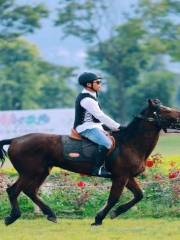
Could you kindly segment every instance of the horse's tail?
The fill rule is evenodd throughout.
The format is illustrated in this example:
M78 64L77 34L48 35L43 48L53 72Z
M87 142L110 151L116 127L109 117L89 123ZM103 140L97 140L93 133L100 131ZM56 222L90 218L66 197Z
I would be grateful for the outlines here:
M5 157L7 156L7 153L3 148L4 145L8 145L11 144L11 143L13 139L4 139L6 140L1 140L0 143L0 158L1 164L0 169L2 167L5 161Z

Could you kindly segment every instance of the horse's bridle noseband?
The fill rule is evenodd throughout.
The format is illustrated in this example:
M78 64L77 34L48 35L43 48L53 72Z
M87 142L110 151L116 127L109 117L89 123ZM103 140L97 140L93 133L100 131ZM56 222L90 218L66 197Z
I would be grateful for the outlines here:
M164 130L162 131L167 132L167 129L173 129L180 130L180 118L178 118L175 120L173 120L173 121L164 117L162 117L161 113L160 115L160 110L161 104L157 104L155 111L153 112L153 116L151 117L147 117L142 114L141 114L135 117L141 119L142 119L146 121L154 123L158 128Z

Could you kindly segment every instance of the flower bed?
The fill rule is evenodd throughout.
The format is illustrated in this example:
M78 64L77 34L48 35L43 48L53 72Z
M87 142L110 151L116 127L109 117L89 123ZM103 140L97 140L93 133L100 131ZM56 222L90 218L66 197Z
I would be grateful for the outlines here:
M89 177L60 170L53 172L48 178L41 188L40 193L41 197L51 206L58 216L73 217L81 217L94 216L97 211L103 206L108 197L109 191L112 183L108 180L99 178ZM142 201L126 213L121 216L124 217L162 217L167 216L176 217L180 216L179 206L180 202L180 172L177 163L174 161L169 161L169 167L164 171L163 167L165 159L159 154L151 156L147 161L146 166L147 164L146 172L141 175L138 179L140 185L144 192L144 197ZM0 174L0 217L2 217L9 213L9 204L7 201L7 194L5 193L5 189L8 183L11 183L15 180L16 176L14 172L4 173L6 172ZM31 201L27 199L24 195L21 195L20 199L20 206L25 217L35 217L34 213L32 214L34 207ZM120 200L119 204L129 201L132 197L129 191L125 190Z

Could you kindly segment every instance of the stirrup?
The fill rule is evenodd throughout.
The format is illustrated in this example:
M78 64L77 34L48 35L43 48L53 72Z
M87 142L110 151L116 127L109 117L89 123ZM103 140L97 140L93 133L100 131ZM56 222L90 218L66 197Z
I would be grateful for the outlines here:
M110 177L111 175L112 174L108 171L106 169L104 165L103 165L99 168L98 175L99 176L103 176ZM104 172L103 173L103 171L104 171Z
M104 166L103 165L99 168L98 175L101 175L102 169Z

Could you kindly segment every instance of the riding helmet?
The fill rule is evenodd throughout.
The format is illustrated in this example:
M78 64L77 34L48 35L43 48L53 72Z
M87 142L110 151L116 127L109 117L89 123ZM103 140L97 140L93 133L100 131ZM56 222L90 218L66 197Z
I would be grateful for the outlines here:
M94 81L94 80L101 79L101 77L93 73L89 72L85 72L81 74L78 79L79 84L85 87L87 84L88 83L90 83Z

